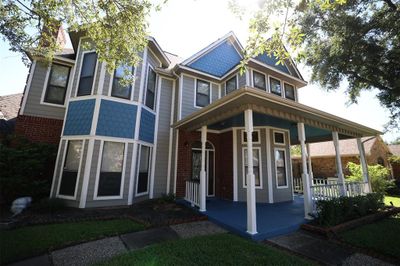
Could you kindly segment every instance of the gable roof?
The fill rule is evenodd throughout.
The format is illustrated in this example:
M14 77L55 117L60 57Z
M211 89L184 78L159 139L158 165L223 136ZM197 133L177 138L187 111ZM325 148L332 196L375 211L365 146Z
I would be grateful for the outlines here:
M390 144L392 145L388 145L389 149L392 154L396 156L400 156L400 144Z
M9 120L17 117L18 115L19 110L21 102L23 95L22 93L17 93L19 94L14 94L2 96L0 96L0 119Z

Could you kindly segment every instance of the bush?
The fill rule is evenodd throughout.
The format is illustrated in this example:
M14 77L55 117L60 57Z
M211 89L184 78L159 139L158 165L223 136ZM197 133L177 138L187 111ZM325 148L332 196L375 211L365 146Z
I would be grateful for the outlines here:
M52 213L65 209L66 207L65 201L61 199L55 198L44 198L32 204L31 209L37 212L42 213Z
M34 201L49 196L53 173L54 165L56 157L57 148L55 145L40 143L32 143L22 138L7 139L0 144L0 203L10 204L15 198L25 196L31 196Z
M384 206L384 195L381 193L368 193L370 194L353 197L345 197L335 198L331 200L317 202L317 215L316 222L323 226L332 226L376 212Z
M390 175L390 170L385 167L377 164L377 165L368 166L368 172L371 184L372 190L373 192L382 193L387 193L388 190L394 187L394 181L388 179ZM351 175L346 176L346 180L352 182L363 182L362 169L360 165L350 162L346 165Z

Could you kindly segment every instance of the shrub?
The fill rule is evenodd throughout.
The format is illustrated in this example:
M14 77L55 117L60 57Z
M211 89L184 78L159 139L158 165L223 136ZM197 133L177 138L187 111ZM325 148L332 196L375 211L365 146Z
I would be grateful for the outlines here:
M376 165L368 166L368 172L371 184L372 190L373 192L382 193L386 193L390 188L394 187L394 180L388 180L390 174L390 170L385 167L378 164ZM356 182L363 182L362 169L360 165L350 162L346 165L351 175L346 176L347 181Z
M23 139L14 137L13 139L7 139L0 144L0 197L1 203L10 204L16 197L27 196L31 196L35 200L49 196L53 172L57 149L55 145L40 143L33 143Z
M332 226L376 212L384 206L384 195L381 193L368 193L370 194L353 197L345 197L335 198L331 200L317 202L317 215L316 222L321 225L326 226Z
M66 207L65 201L61 200L63 199L53 198L44 198L32 204L31 209L37 212L48 213L53 213L57 211L65 209Z

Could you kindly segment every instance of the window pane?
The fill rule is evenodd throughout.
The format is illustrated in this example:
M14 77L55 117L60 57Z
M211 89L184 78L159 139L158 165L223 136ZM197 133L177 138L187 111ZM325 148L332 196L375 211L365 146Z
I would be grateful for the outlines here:
M200 180L201 161L201 151L197 150L192 150L192 179Z
M60 187L59 192L60 195L69 196L74 196L75 192L78 171L81 154L82 145L82 141L75 140L77 141L69 141L68 144L66 156L64 164L64 167L61 179Z
M146 106L152 109L154 109L154 92L148 91L147 90L146 102Z
M131 95L131 88L132 88L131 84L124 86L121 84L121 80L125 77L125 71L129 71L131 73L126 75L131 75L133 72L133 68L129 66L119 66L114 72L113 82L111 96L116 97L127 99L130 99Z
M253 149L253 172L255 176L255 184L256 186L260 186L260 171L259 162L260 158L259 157L259 153L257 149ZM244 160L245 172L246 176L244 177L245 181L245 185L247 185L247 180L248 166L248 162L247 149L244 149Z
M97 58L97 54L93 52L94 53L88 53L84 55L83 61L80 78L77 95L80 96L86 95L90 95L92 90L94 74Z
M259 131L253 131L252 134L252 141L255 142L259 142ZM243 142L246 143L247 141L247 132L245 131L243 131Z
M124 156L124 143L110 142L104 142L102 158L101 166L101 170L99 179L98 190L97 196L119 196L121 187L122 175L122 171Z
M197 83L197 93L203 94L205 95L209 95L210 89L210 84L207 82L202 81L198 80Z
M284 138L284 134L282 134L284 133L274 132L274 142L276 143L283 144L285 143Z
M138 178L137 193L143 193L148 191L148 182L150 170L150 147L145 146L141 146L140 155L140 160Z
M257 72L253 72L253 79L254 87L264 90L266 89L265 77L266 76L262 74Z
M285 89L285 97L292 100L295 100L295 94L294 87L291 85L285 83L284 85Z
M282 89L281 91L281 86L280 81L274 78L270 78L270 88L272 93L279 95L281 95Z
M47 89L45 100L45 102L59 104L64 104L66 89L61 87L57 87L49 85Z
M227 94L237 89L237 80L235 75L233 78L229 79L226 83L226 94Z
M70 68L66 66L56 65L58 64L53 64L51 68L51 74L49 80L49 84L57 86L66 88L67 86L68 81L69 73Z
M285 157L285 151L281 150L276 150L275 153L275 160L276 168L277 174L276 172L277 178L277 185L280 186L287 186L286 173L286 169L285 164L286 166Z
M207 106L209 103L209 97L205 95L199 94L198 93L196 101L196 105L202 107Z
M146 106L152 109L154 109L155 94L156 82L156 73L150 68L149 67L146 93Z

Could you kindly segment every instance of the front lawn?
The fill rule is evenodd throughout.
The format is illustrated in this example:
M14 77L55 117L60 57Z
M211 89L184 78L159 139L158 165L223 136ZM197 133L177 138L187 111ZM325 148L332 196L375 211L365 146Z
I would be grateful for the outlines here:
M390 196L385 196L384 201L385 205L391 206L390 202L392 202L395 207L400 207L400 197Z
M105 266L112 265L175 265L311 265L311 263L305 260L275 248L243 239L237 236L229 234L220 234L216 235L197 237L190 239L178 240L159 244L145 248L144 249L123 254L101 264L99 264Z
M400 247L399 243L400 229L400 214L397 214L397 216L390 217L380 221L370 224L365 225L355 229L342 233L341 236L343 240L355 246L369 249L382 254L391 256L400 259Z
M6 264L10 262L37 255L47 252L49 250L60 248L67 245L97 239L108 236L116 235L124 233L143 230L145 226L127 219L119 219L117 220L95 221L42 225L34 226L29 226L11 230L0 231L0 248L1 252L0 257L1 264Z

